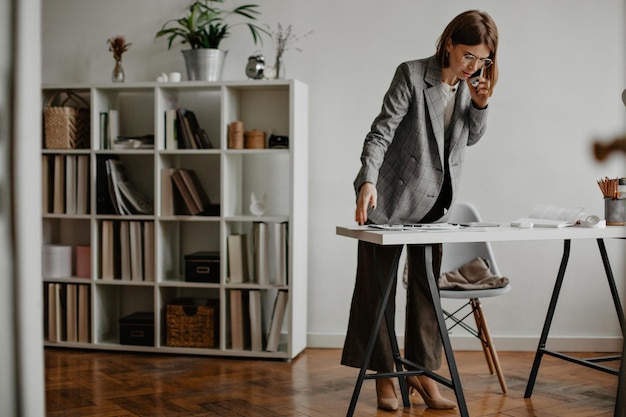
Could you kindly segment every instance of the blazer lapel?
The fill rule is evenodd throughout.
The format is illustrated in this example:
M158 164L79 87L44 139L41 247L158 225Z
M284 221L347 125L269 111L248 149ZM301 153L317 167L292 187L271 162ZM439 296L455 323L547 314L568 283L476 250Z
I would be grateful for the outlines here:
M444 132L444 109L442 105L444 93L442 89L445 87L441 81L441 71L436 62L436 58L432 57L429 62L427 70L423 80L431 86L424 91L428 111L433 131L438 147L440 161L443 168L444 164L444 145L445 141Z

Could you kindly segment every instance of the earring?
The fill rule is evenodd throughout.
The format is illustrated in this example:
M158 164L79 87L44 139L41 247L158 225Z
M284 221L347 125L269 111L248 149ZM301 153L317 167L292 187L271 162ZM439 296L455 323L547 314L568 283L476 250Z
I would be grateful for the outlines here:
M449 56L449 52L447 51L445 51L445 57L448 58Z

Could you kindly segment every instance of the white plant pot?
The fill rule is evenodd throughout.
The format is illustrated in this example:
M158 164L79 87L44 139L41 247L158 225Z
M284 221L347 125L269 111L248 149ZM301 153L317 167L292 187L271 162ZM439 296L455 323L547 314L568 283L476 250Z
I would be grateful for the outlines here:
M184 56L188 79L190 81L219 81L221 80L224 63L227 52L217 49L191 49L191 50L182 50Z

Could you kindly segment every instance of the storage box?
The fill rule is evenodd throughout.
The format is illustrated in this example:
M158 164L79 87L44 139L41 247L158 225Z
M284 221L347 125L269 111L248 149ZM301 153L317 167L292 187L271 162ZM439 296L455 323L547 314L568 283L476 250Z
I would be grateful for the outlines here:
M127 345L154 346L154 312L136 312L119 319L120 331L120 344Z
M166 306L166 345L176 347L213 348L217 347L218 343L218 304L217 300L184 298L178 299Z
M49 244L43 246L42 267L44 278L69 278L72 274L72 246Z
M185 255L185 281L192 282L219 283L220 279L220 256L219 252L200 251L191 254Z

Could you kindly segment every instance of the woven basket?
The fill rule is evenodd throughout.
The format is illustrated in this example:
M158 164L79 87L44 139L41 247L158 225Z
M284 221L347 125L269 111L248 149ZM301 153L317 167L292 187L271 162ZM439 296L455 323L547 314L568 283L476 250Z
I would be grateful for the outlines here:
M175 300L175 304L168 304L166 308L166 346L178 347L213 348L217 346L217 305L205 299L206 305L199 305L190 299Z
M261 149L265 148L266 136L265 131L255 130L249 131L244 132L244 147L250 149Z
M49 98L44 109L44 118L45 148L50 149L71 149L88 148L90 135L90 114L88 102L83 98L71 90L66 91L58 91ZM61 100L60 105L54 107L53 102L56 100ZM61 99L62 94L66 95L65 99Z

